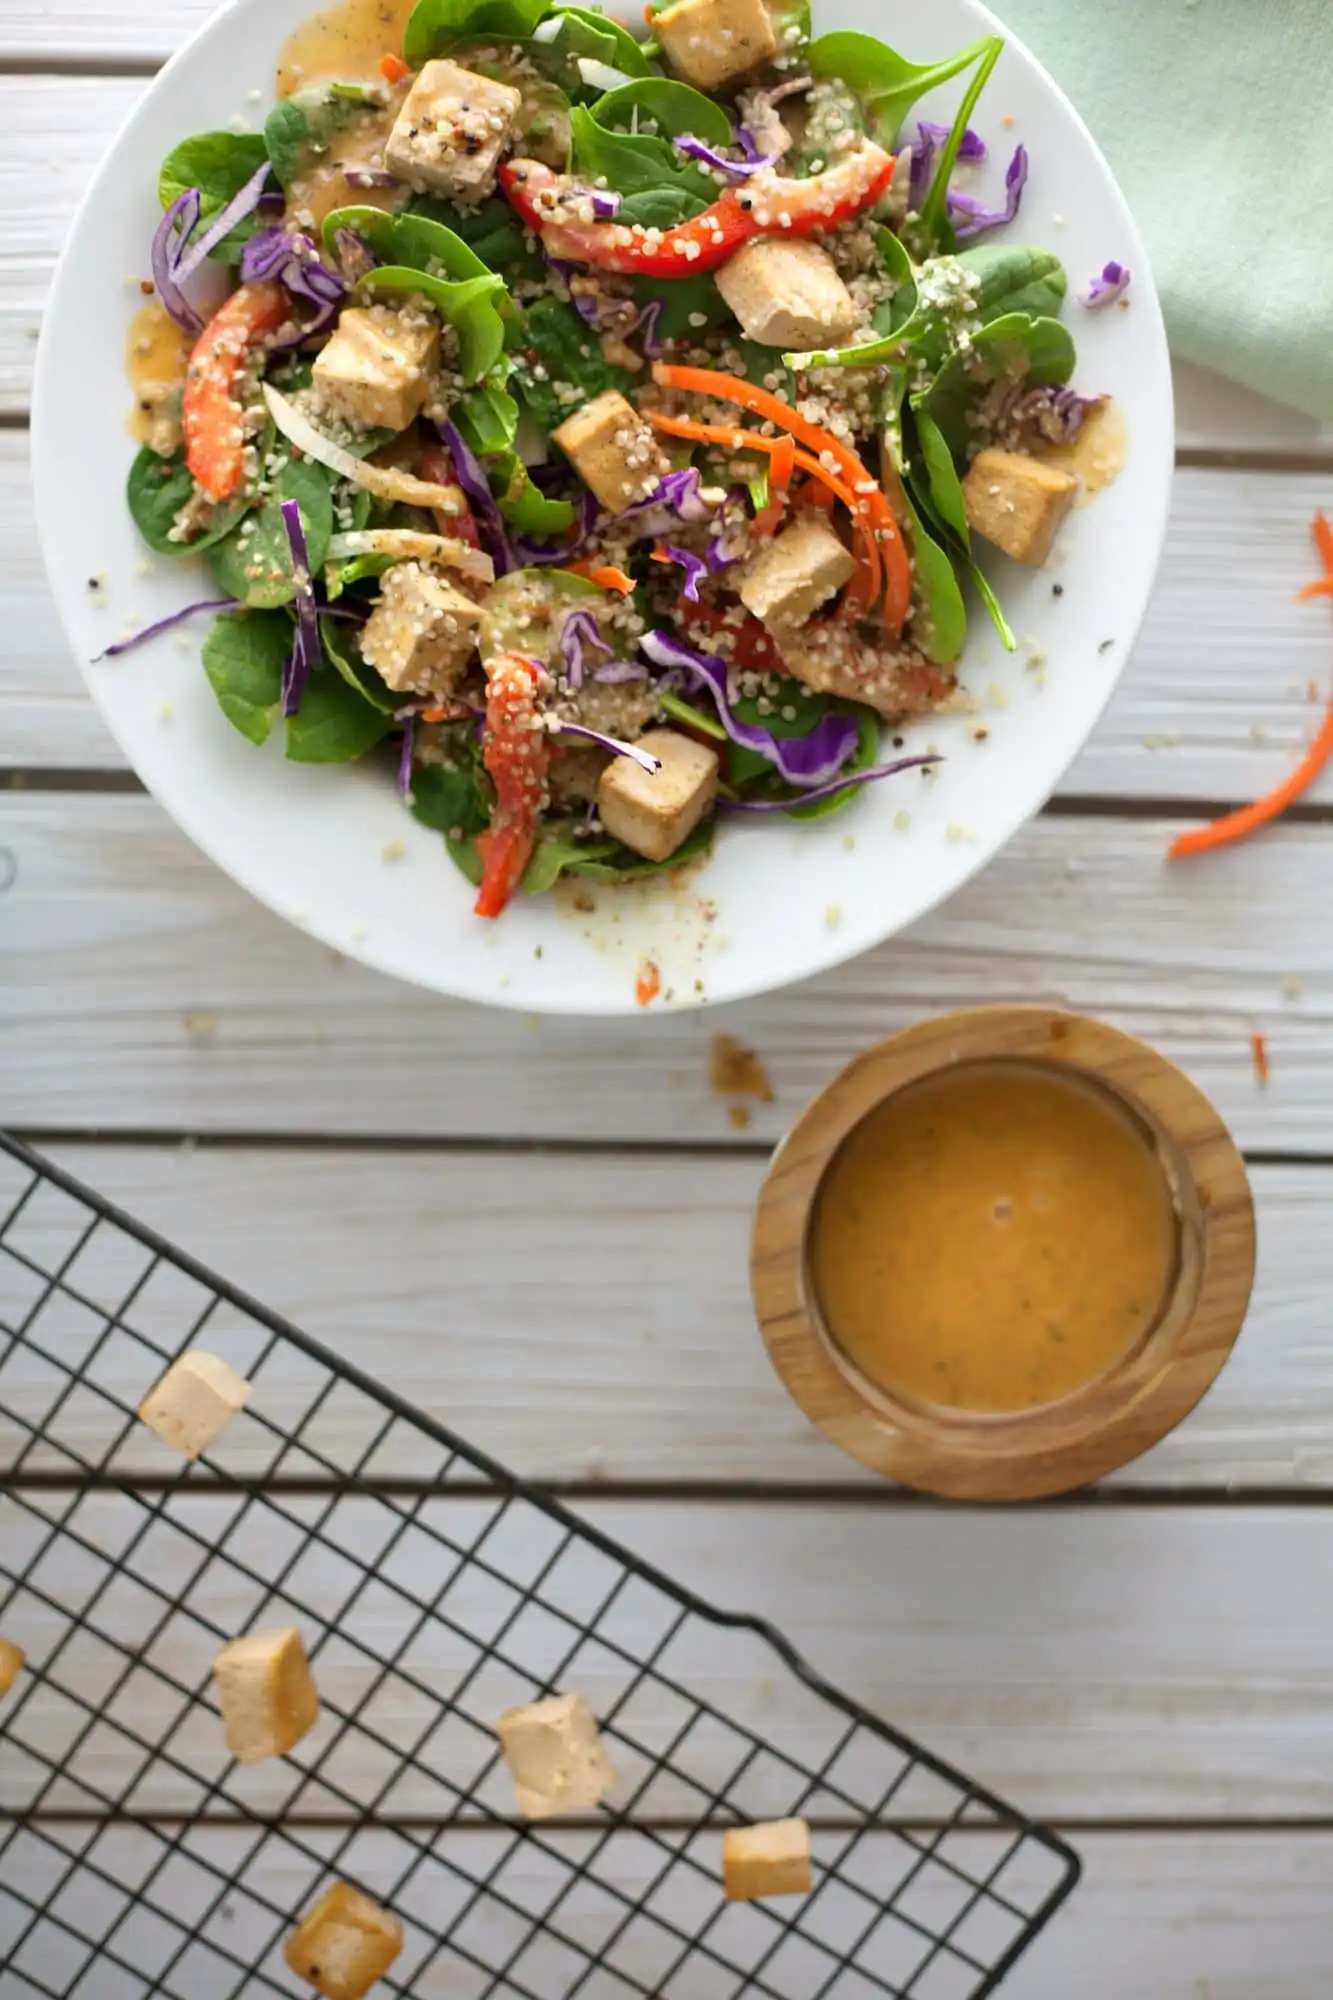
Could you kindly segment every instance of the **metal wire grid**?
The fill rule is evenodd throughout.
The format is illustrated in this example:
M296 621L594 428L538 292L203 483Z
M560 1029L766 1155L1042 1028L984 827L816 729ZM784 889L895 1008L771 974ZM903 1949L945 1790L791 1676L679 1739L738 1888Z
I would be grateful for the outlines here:
M285 1969L280 1946L298 1917L334 1878L352 1880L400 1916L407 1943L381 1990L422 2000L623 2000L638 1994L673 2000L974 2000L991 1991L1073 1888L1080 1864L1066 1845L829 1687L767 1626L716 1611L357 1372L38 1157L0 1134L0 1446L8 1484L0 1509L0 1634L25 1648L29 1668L0 1710L0 2000L225 2000L309 1991ZM569 1826L517 1824L492 1725L503 1708L569 1687L589 1697L622 1778L613 1810ZM210 1683L213 1655L237 1631L300 1624L321 1690L321 1722L288 1759L242 1768L227 1758ZM255 1383L254 1401L198 1467L183 1466L136 1423L136 1403L178 1353L206 1341ZM800 1901L726 1906L719 1893L720 1828L790 1814L815 1823L816 1888Z

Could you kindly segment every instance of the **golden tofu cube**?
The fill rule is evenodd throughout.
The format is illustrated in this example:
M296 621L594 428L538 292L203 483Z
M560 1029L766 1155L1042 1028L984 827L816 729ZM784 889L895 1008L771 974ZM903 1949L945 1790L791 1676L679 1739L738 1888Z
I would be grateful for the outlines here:
M551 434L603 508L615 515L649 496L669 467L650 427L641 420L625 397L616 390L605 391L564 421Z
M745 1901L774 1896L808 1894L812 1887L811 1838L809 1825L801 1819L790 1819L726 1831L723 1841L723 1887L728 1901Z
M659 760L661 769L652 774L632 758L616 756L602 774L597 790L597 809L607 832L647 860L661 863L675 853L703 819L718 796L719 760L716 751L670 729L654 729L639 738L637 746Z
M298 1629L282 1628L233 1640L218 1654L213 1667L227 1747L240 1762L249 1763L287 1754L313 1726L319 1711L318 1693Z
M439 697L447 693L470 662L483 607L418 562L398 563L383 575L380 597L361 633L361 654L392 690Z
M800 238L760 237L743 246L717 273L717 288L750 339L773 348L810 350L840 344L855 330L858 310L829 253L816 244Z
M681 0L652 17L651 32L662 48L672 71L707 94L751 70L777 52L777 41L771 17L762 0Z
M14 1685L26 1662L26 1657L23 1651L11 1642L0 1639L0 1697L6 1695Z
M369 307L347 307L341 314L334 333L314 361L312 375L315 398L323 412L357 429L404 430L421 412L439 362L440 330L436 320L418 308L399 310L378 303Z
M138 1411L140 1420L191 1462L212 1446L234 1415L245 1407L252 1393L252 1386L225 1361L201 1350L190 1350L179 1358L154 1387Z
M397 1918L351 1886L340 1882L331 1888L287 1940L283 1951L288 1967L327 2000L361 2000L394 1962L403 1947L403 1927Z
M967 520L972 530L1023 565L1040 568L1049 558L1056 533L1075 505L1081 484L1075 475L1021 454L990 448L976 454L962 487Z
M522 106L522 93L511 85L474 73L447 59L428 61L410 88L385 149L387 168L420 191L438 191L471 201L491 193L499 158L515 129Z
M514 1783L518 1808L528 1820L545 1819L564 1812L587 1810L599 1804L617 1783L617 1774L602 1747L596 1721L581 1695L559 1695L506 1712L496 1727Z
M850 553L826 519L817 512L803 514L748 561L739 574L736 587L743 604L766 625L776 630L802 626L817 608L831 598L853 575L855 564Z

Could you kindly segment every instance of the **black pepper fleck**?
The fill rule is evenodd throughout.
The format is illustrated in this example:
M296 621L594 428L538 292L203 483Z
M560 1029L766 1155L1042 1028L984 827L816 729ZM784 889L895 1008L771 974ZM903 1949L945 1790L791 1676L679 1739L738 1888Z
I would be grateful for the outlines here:
M1099 643L1098 650L1099 654L1105 654L1112 648L1115 642L1113 639L1107 639Z

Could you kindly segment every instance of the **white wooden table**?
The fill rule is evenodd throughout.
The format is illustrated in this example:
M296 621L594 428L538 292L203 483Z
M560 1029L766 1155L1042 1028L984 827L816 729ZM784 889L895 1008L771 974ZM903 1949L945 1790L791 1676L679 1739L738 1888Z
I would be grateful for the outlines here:
M1089 1862L1085 1885L1005 1990L1026 2000L1327 2000L1333 1973L1333 1335L1333 914L1333 779L1263 840L1197 868L1167 871L1162 854L1177 825L1276 782L1312 730L1330 673L1328 619L1290 600L1313 567L1306 528L1314 506L1333 503L1333 434L1182 367L1178 488L1163 574L1143 637L1109 716L1051 808L950 905L906 937L812 985L719 1015L585 1027L482 1013L386 983L287 929L213 871L138 788L86 698L45 590L28 509L25 420L33 347L52 263L90 170L157 66L208 12L207 0L2 0L0 21L0 1119L501 1459L574 1494L617 1533L715 1600L768 1613L841 1684L982 1779L1072 1832ZM872 1483L803 1423L772 1377L752 1325L745 1285L746 1224L768 1146L832 1069L872 1037L947 1006L1005 998L1068 1002L1151 1038L1214 1095L1251 1158L1262 1230L1254 1313L1231 1369L1181 1432L1101 1490L1057 1507L988 1513L924 1505ZM709 1037L722 1029L759 1051L777 1092L740 1136L708 1084ZM1272 1084L1261 1088L1251 1060L1255 1029L1268 1040Z

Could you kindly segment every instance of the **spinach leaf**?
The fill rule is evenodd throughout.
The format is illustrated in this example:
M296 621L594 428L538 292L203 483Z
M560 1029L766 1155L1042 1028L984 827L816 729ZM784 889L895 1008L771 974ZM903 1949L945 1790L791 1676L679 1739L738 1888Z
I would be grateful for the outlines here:
M946 142L937 159L929 191L921 207L916 230L919 241L951 250L956 249L956 237L948 212L948 191L963 138L984 89L1003 51L1003 39L994 36L989 42L958 108Z
M547 0L419 0L406 25L402 57L415 70L462 37L494 37L505 40L527 40L547 11Z
M502 514L519 534L545 539L556 536L572 525L576 512L568 500L548 499L534 484L515 446L520 406L508 392L489 384L468 392L452 410L453 420L477 455L485 461L488 479Z
M1017 651L1017 639L1007 620L988 577L975 560L969 559L967 566L973 582L1007 652L1011 654Z
M933 419L958 463L965 461L972 438L967 414L987 386L1000 378L1027 379L1034 384L1064 384L1072 376L1076 358L1074 342L1068 328L1055 319L1013 314L998 318L976 335L968 353L951 356L925 392L913 399L913 407Z
M454 211L449 204L426 197L415 197L405 214L444 221L474 253L486 269L502 273L510 284L521 278L542 276L546 269L540 251L528 248L523 226L505 199L497 195L482 203L476 210L466 213Z
M164 210L186 190L197 188L201 195L200 228L206 227L269 158L263 136L220 131L198 134L183 141L168 154L159 175L159 197ZM259 225L254 213L235 228L213 254L220 262L238 262L241 248Z
M455 282L493 275L469 245L449 226L437 219L411 210L394 215L370 206L355 205L333 210L325 219L322 232L325 250L335 255L337 232L346 228L358 235L384 264L440 274Z
M458 336L460 369L466 383L476 383L494 366L504 348L504 325L496 305L504 290L503 280L493 273L460 281L444 280L408 266L384 265L361 278L356 288L358 298L396 298L413 295L424 298Z
M452 419L468 442L481 457L495 455L512 449L517 433L520 406L507 391L488 384L468 391L453 408Z
M473 836L489 827L492 809L492 787L475 747L460 746L456 762L423 764L413 770L410 804L415 819L430 829L455 838Z
M446 850L456 866L472 886L479 888L483 878L484 866L475 836L468 836L460 839L446 833L444 840Z
M907 249L891 229L881 226L876 231L877 246L886 274L895 287L892 297L875 310L872 323L886 335L897 333L911 322L917 312L919 297L917 273Z
M260 509L207 551L207 563L217 583L228 594L252 608L271 609L289 603L296 594L290 548L280 508L281 501L294 498L299 503L312 571L316 572L323 566L334 523L329 473L313 461L292 459L279 473Z
M653 73L642 46L624 25L595 9L571 4L564 0L559 0L550 13L565 24L556 46L567 46L573 55L590 57L603 61L632 77L648 76Z
M704 275L664 281L642 275L630 280L634 299L641 307L660 299L662 310L655 323L655 332L659 339L696 339L705 328L722 325L732 318L712 275ZM652 194L634 198L622 205L621 216L628 214L631 222L645 220L640 205L653 203ZM776 359L773 349L766 349L772 367ZM703 316L704 326L698 323L699 314ZM674 191L667 191L674 202Z
M812 13L810 0L771 0L768 9L778 43L778 54L786 58L801 55L810 42L812 30Z
M967 615L957 568L971 559L947 546L947 535L930 513L928 476L926 498L916 491L905 444L903 407L907 375L901 367L895 370L885 394L881 451L882 484L899 518L906 517L906 531L913 559L914 585L913 636L927 659L938 665L951 665L958 659L967 637ZM941 451L948 465L948 477L957 489L957 477L947 450L929 418L918 418L933 435L931 449L937 459ZM955 500L965 538L970 536L959 487ZM941 476L950 510L956 504ZM925 455L918 442L918 455L924 469Z
M660 198L653 225L666 228L693 217L719 196L717 184L661 138L646 134L632 135L609 130L584 106L575 106L571 115L571 166L577 176L595 181L601 177L624 197L619 219L624 219L629 198L652 192ZM647 222L644 215L634 210L630 220Z
M178 558L201 552L228 535L251 506L251 496L243 495L212 509L212 525L188 543L169 539L178 512L194 497L195 488L182 451L164 459L144 445L133 462L127 481L127 505L140 535L155 552Z
M292 619L282 612L241 612L217 617L202 648L202 665L224 715L248 740L257 745L265 742L280 711L283 670L295 642Z
M513 376L523 400L540 429L548 435L568 416L572 404L556 395L556 385L570 384L580 392L579 402L586 402L609 387L629 391L636 379L630 372L606 362L600 344L570 304L548 297L536 300L524 313L520 338L522 345L514 355Z
M540 838L523 879L524 892L533 895L547 893L565 873L598 883L623 883L668 874L712 849L715 825L707 819L684 841L679 849L664 862L650 862L616 840L576 840L567 832L553 831Z
M342 621L324 617L319 622L321 644L325 657L346 684L374 708L392 716L402 705L403 697L386 686L378 672L362 658L355 628Z
M725 146L733 142L732 120L723 106L686 83L677 80L646 76L607 92L592 108L591 116L605 131L639 135L650 122L666 139L692 135L714 146Z
M976 311L983 324L1012 313L1023 313L1035 317L1057 317L1067 292L1067 275L1057 254L1034 246L997 242L970 246L958 253L957 263L977 280Z
M663 692L659 698L659 706L664 714L684 725L687 729L703 734L724 743L730 740L725 729L715 716L707 713L669 692Z
M892 151L908 113L921 97L959 74L1002 44L994 37L986 36L938 64L915 65L874 37L845 30L823 35L810 44L806 63L815 77L837 77L850 86L865 102L872 115L872 137Z
M331 82L309 86L280 101L269 114L265 124L264 143L277 180L285 188L304 170L311 152L326 150L332 138L368 109L382 103L383 93L366 84Z
M915 427L920 456L924 466L930 503L935 514L970 554L971 541L960 479L950 450L938 426L927 410L921 409L915 412Z
M309 676L299 713L286 719L286 755L289 760L309 764L339 764L356 761L393 729L393 717L370 703L362 689L353 687L337 672L323 666Z

